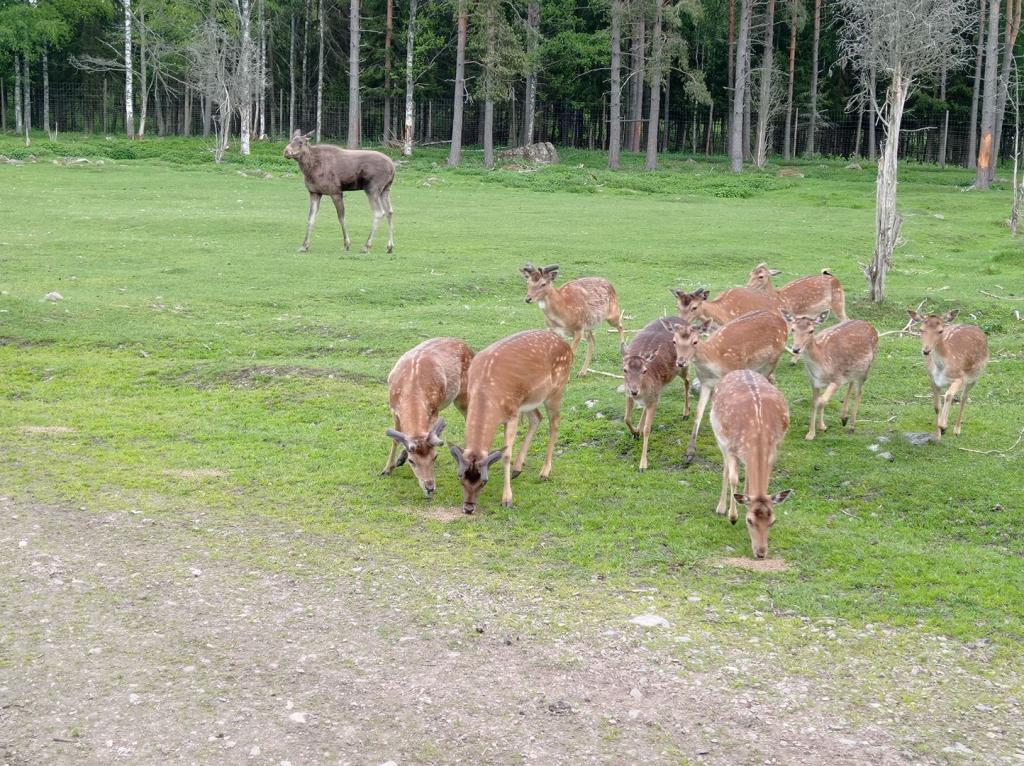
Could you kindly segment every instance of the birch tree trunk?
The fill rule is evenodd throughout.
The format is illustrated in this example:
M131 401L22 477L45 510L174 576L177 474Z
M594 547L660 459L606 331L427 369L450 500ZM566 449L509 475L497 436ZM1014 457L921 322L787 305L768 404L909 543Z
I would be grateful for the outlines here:
M813 27L812 62L810 93L810 119L805 154L812 157L815 153L815 147L817 120L818 77L821 17L821 0L815 0L815 5Z
M325 18L325 5L324 0L318 0L318 34L319 38L318 51L318 67L315 114L315 139L318 144L322 138L322 114L323 94L324 60Z
M611 15L611 28L610 33L611 43L610 82L609 102L610 106L608 156L608 167L617 170L620 166L621 134L621 32L623 9L623 0L612 0Z
M524 99L523 124L523 132L522 143L526 145L533 144L539 60L538 62L540 10L540 0L530 0L527 15L527 63L528 67ZM617 0L619 4L619 12L621 16L621 0Z
M940 135L939 152L938 163L940 168L944 168L946 164L947 145L948 137L949 113L948 105L947 104L944 113L944 120ZM944 66L941 73L940 88L940 99L945 105L946 97L946 87L947 73Z
M296 128L296 89L295 66L295 46L296 40L295 17L293 12L290 18L289 68L289 127L288 134L289 140L293 134Z
M309 46L309 37L310 19L312 15L312 0L305 0L305 11L303 19L303 28L300 88L301 108L300 120L308 126L309 115L308 89L309 83L307 69Z
M30 67L27 54L22 54L22 64L23 118L23 125L24 139L27 147L31 142L30 133L32 126L31 103L31 86Z
M132 140L135 136L134 127L134 107L132 45L132 17L131 0L123 0L124 10L123 41L125 78L125 125L127 137Z
M641 143L643 94L644 89L646 44L645 37L646 27L641 4L639 4L641 17L634 22L631 57L631 80L632 86L629 119L629 147L631 152L639 152Z
M868 282L869 296L874 303L882 303L886 296L886 274L891 267L893 251L899 242L902 220L896 208L897 178L897 159L901 121L910 81L902 75L902 71L897 66L888 89L885 113L885 142L878 168L876 183L876 238L874 252L871 263L863 270Z
M42 71L43 93L43 123L44 129L52 141L53 133L50 118L50 101L49 86L48 63L48 48L44 45L42 53Z
M468 22L467 0L459 0L458 5L456 67L453 101L453 115L450 151L447 164L451 167L459 166L461 159L461 155L463 120L463 104L465 96L465 57Z
M392 114L391 116L393 94L392 77L392 65L394 0L386 0L385 41L384 82L383 140L385 145L392 139Z
M267 139L266 126L266 101L267 79L266 75L267 47L266 26L264 16L264 4L261 0L259 7L259 19L258 23L260 36L259 51L259 75L258 79L259 89L259 101L258 105L259 115L257 139L262 141Z
M985 38L985 28L986 0L979 0L979 26L972 91L972 97L969 120L970 120L966 154L968 169L975 169L977 161L977 134L978 112Z
M360 49L359 0L350 0L349 39L349 82L348 105L348 126L347 145L349 149L359 148L361 137L360 82Z
M485 168L492 169L494 165L493 126L493 113L494 105L493 94L495 86L493 69L496 53L496 3L492 0L487 4L486 55L487 61L485 65L484 84L485 97L483 134L484 164Z
M767 0L765 24L764 51L762 57L756 140L755 163L759 169L764 169L769 148L767 138L767 134L771 109L771 83L773 71L773 58L774 44L773 35L775 0Z
M250 144L251 138L250 132L252 105L252 71L251 0L235 0L241 28L240 67L240 78L239 103L238 107L240 122L240 155L249 156L251 148Z
M408 157L412 155L412 151L414 132L414 72L413 68L417 4L417 0L410 0L409 18L407 32L406 65L405 115L404 120L403 147L402 151L403 155Z
M784 142L784 159L788 161L792 156L795 147L792 140L792 127L795 69L795 65L797 34L797 13L798 7L795 0L790 0L790 34L788 84Z
M744 150L743 141L743 133L744 111L746 99L747 68L749 64L749 55L750 51L749 38L752 9L752 0L740 0L740 15L736 49L735 80L732 111L729 128L729 143L730 165L732 172L741 172L743 167Z
M999 78L999 87L995 112L995 122L990 177L994 180L996 169L998 165L1002 136L1003 121L1006 108L1011 68L1015 65L1013 54L1021 23L1021 0L1006 0L1006 13L1007 17L1004 24L1003 58Z
M652 46L648 125L645 164L645 169L650 171L657 170L657 161L659 134L662 53L663 47L662 32L663 0L655 0L655 16L652 33Z
M139 0L137 7L140 21L139 48L140 83L140 98L139 121L136 137L141 140L145 135L148 107L149 84L148 77L147 46L147 28L145 18L145 6L143 0Z
M877 159L877 139L876 135L877 115L876 109L877 81L876 69L872 66L869 71L869 81L868 85L870 97L868 107L869 118L868 131L868 159L873 162Z
M997 52L999 24L999 0L990 0L989 13L989 24L987 33L984 89L982 103L981 132L974 187L978 189L988 189L991 185L994 134L996 118L995 112L997 100L998 77L997 73L998 65Z
M22 109L23 105L22 96L22 73L19 53L14 53L13 63L15 74L14 96L15 116L15 132L20 135L23 131L23 114Z

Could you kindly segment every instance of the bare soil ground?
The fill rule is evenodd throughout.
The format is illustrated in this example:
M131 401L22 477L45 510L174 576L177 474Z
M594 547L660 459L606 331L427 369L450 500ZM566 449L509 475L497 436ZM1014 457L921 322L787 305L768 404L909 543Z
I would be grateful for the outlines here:
M940 639L924 642L900 662L872 668L864 659L844 659L842 630L809 626L804 651L823 658L814 665L767 640L720 645L697 625L650 629L595 618L538 594L494 592L459 573L420 570L355 545L255 519L151 518L124 510L74 510L0 500L0 764L273 764L583 764L987 764L1024 762L1019 678L984 676L985 648L954 646Z

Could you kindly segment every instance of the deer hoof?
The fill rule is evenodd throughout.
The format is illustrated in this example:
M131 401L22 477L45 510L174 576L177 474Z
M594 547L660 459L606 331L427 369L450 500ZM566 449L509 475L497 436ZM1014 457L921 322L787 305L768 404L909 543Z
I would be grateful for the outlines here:
M688 465L692 463L695 457L695 452L687 451L684 456L684 464Z
M856 433L855 432L855 426L851 425L846 429L847 433L852 434Z
M501 505L501 507L506 508L511 508L513 507L513 503L511 499L507 499L509 500L502 500Z
M387 254L393 254L394 250L394 245L392 244L393 245L388 245L386 250Z
M947 426L939 426L939 432L940 436L945 434L947 430Z
M393 469L384 469L379 474L380 477L389 476L392 474Z
M815 433L811 432L810 432L805 435L805 440L810 441L815 439Z
M361 248L360 252L364 254L369 253L370 249L369 245L365 245Z
M841 422L841 423L844 427L847 424L848 420L848 416L844 416L840 418Z
M511 479L515 479L519 476L521 475L522 471L521 469L515 469L511 471Z

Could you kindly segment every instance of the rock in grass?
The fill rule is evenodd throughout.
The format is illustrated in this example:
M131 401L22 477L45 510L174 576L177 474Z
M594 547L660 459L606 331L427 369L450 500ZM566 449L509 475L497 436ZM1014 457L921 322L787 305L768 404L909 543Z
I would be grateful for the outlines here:
M630 623L646 627L669 627L670 623L664 618L660 616L651 614L646 614L637 616L631 619Z
M896 459L894 457L891 453L886 451L887 452L881 452L877 454L877 457L881 458L887 461L892 462Z
M934 435L931 433L913 432L904 432L903 437L906 441L915 446L922 446L935 441Z
M46 294L43 299L44 301L55 302L63 300L63 296L59 292L53 291Z

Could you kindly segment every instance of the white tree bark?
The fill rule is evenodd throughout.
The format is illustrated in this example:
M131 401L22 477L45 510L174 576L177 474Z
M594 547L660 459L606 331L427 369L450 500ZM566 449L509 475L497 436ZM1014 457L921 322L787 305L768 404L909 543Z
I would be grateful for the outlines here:
M900 237L902 219L896 208L899 137L903 111L910 82L898 69L890 83L886 97L885 120L885 141L879 163L876 184L875 250L871 262L865 270L871 300L876 303L883 303L886 293L885 279L892 262L892 256Z
M315 136L315 140L320 143L322 136L322 116L323 94L324 62L325 16L325 5L324 0L319 0L318 7L319 44L318 53L318 71L316 101Z
M811 156L815 154L815 146L817 119L818 77L821 18L821 0L815 0L813 28L812 59L810 102L810 119L806 147L806 155Z
M752 0L741 0L739 26L736 49L735 82L733 96L732 115L729 127L730 133L729 150L731 171L742 172L744 155L743 134L744 111L746 100L747 70L749 66L750 50L749 40L752 9Z
M533 144L539 61L538 60L540 13L540 0L530 0L527 13L527 59L528 67L525 90L523 120L523 145ZM621 0L614 0L619 3L619 12L621 17Z
M267 43L266 26L264 16L264 4L261 0L259 15L259 30L260 34L259 55L259 111L258 140L266 140L266 101L267 79L266 75L267 69Z
M347 147L351 149L359 148L361 138L360 81L360 49L359 0L350 0L350 8L349 31L350 35L349 58L348 128Z
M15 112L15 132L20 135L23 130L23 116L22 109L23 105L22 98L22 73L20 59L20 55L17 53L14 54L13 64L15 72L14 98Z
M44 46L42 54L42 69L43 91L43 121L44 129L52 139L53 135L52 126L50 120L50 103L49 86L48 63L48 48Z
M250 143L251 139L250 131L253 100L252 95L253 87L253 51L251 22L252 0L235 0L235 5L239 20L241 36L239 76L240 84L238 95L239 102L238 107L240 122L240 155L249 156L251 149Z
M996 107L998 82L998 60L997 55L1000 7L1000 0L990 0L989 13L989 25L987 34L984 88L982 103L981 134L976 167L975 188L988 189L992 179L991 171L992 167L994 134L996 118L995 111Z
M393 64L392 59L394 7L394 0L386 0L385 41L384 84L383 142L387 145L393 136L392 115L393 88L392 71Z
M461 152L463 120L463 104L465 96L465 55L468 26L468 17L467 0L458 0L458 20L456 69L453 102L453 116L451 142L448 160L448 165L452 167L459 166L461 159Z
M289 71L289 126L288 135L290 139L296 128L296 90L295 67L295 44L296 40L295 19L294 13L292 13L290 19Z
M652 171L657 169L657 160L659 133L660 103L662 68L663 39L662 34L663 0L656 0L655 15L652 36L652 52L650 66L650 89L647 140L645 163L645 169Z
M610 92L609 94L610 112L608 156L608 167L616 170L620 167L621 133L621 98L622 94L621 77L621 33L623 9L623 0L612 0L611 23L611 32Z
M23 118L23 127L24 139L27 147L31 142L30 133L32 126L31 103L31 87L30 68L27 54L22 54L22 62Z
M405 109L402 154L408 157L412 155L414 128L414 54L416 23L417 0L410 0L409 17L407 31Z
M137 8L140 21L139 50L140 78L140 88L141 92L138 129L135 137L142 140L145 135L147 116L149 87L148 82L147 41L145 14L145 6L143 0L139 0Z
M123 42L124 52L125 84L125 127L128 138L133 139L135 134L134 121L133 65L132 56L132 15L131 0L123 0L124 10Z
M771 90L772 86L774 42L773 35L775 0L767 0L767 6L765 20L766 25L763 52L761 66L761 75L756 133L756 146L754 160L757 167L762 170L765 165L769 148L767 138L767 134L773 105Z

